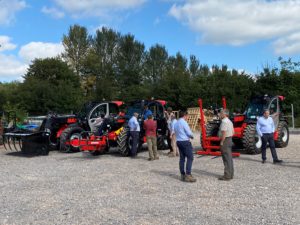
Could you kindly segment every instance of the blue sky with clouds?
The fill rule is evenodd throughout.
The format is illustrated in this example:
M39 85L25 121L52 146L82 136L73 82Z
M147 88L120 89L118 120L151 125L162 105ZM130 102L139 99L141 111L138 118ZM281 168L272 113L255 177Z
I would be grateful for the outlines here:
M263 0L114 0L0 0L0 81L8 81L20 79L33 59L37 57L41 58L55 56L63 51L61 43L62 36L67 33L70 25L77 24L87 27L90 34L94 34L96 29L103 26L108 26L124 34L129 33L134 34L137 39L145 44L147 48L157 43L164 45L172 56L179 51L187 57L192 54L196 55L202 63L210 66L214 64L227 64L229 68L241 69L253 73L258 73L264 65L277 65L278 56L291 57L296 60L300 57L300 0L279 0L275 1Z

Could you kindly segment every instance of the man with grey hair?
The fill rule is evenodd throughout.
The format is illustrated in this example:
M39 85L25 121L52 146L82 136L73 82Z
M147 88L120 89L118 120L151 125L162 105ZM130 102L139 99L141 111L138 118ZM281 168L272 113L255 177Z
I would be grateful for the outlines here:
M256 128L258 135L261 137L262 141L262 145L261 149L262 155L262 163L265 163L266 159L266 148L268 142L269 144L269 145L273 159L273 163L282 163L283 161L278 159L275 147L274 137L275 127L273 119L269 116L270 114L269 110L265 109L262 117L258 118Z
M227 181L233 179L234 173L234 169L232 155L232 137L234 133L234 129L233 124L229 118L228 119L229 114L229 110L227 109L223 109L220 113L220 117L222 120L220 127L220 135L221 139L220 144L222 157L224 165L224 175L220 177L219 176L219 180L225 180Z
M139 144L139 140L140 126L137 120L139 114L135 112L131 118L128 123L128 125L130 129L130 135L132 139L132 146L130 154L131 157L136 157L137 153L137 149Z

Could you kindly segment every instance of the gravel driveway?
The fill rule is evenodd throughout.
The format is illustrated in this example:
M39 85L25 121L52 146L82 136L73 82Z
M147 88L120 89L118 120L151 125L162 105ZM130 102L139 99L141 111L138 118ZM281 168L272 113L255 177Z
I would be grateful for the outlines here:
M167 151L160 151L161 159L151 162L147 161L148 153L144 152L140 153L137 159L133 159L122 157L113 149L109 154L97 157L86 156L81 153L67 154L51 151L49 156L31 157L25 157L17 153L8 153L1 147L0 152L0 208L0 224L161 224L226 224L230 225L237 224L300 224L300 135L290 135L290 145L284 149L278 149L278 156L285 161L283 165L275 165L271 163L270 151L268 151L268 163L261 164L260 155L249 155L243 154L234 160L235 166L235 178L231 181L218 181L217 177L223 173L223 166L221 158L195 156L193 167L193 174L198 179L196 183L187 183L179 181L178 164L178 158L170 158L166 156Z

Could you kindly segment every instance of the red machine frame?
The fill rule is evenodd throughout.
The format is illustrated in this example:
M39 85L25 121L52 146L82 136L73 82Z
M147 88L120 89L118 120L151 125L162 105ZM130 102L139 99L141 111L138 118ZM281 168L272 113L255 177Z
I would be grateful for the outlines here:
M217 137L207 137L206 134L206 128L204 118L203 106L203 102L202 99L200 99L198 100L200 111L200 125L202 133L202 137L201 135L202 141L202 149L204 150L200 150L196 152L199 155L206 155L217 156L221 156L220 148L221 148L220 144L221 138ZM223 110L224 109L226 109L226 101L225 97L222 97ZM231 156L238 157L240 156L240 153L238 153L235 152L231 154L233 155ZM214 142L214 144L218 143L218 145L213 145Z

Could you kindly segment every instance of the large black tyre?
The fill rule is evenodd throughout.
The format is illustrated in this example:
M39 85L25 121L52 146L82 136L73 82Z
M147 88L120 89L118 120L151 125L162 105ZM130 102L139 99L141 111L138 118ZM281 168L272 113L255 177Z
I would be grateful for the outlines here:
M243 146L245 150L248 154L257 154L261 153L261 149L262 143L261 137L257 134L256 128L256 124L248 124L244 131L243 138L242 137Z
M220 124L218 123L208 123L206 126L206 137L211 137L218 136L218 133ZM202 134L201 132L200 137L201 146L203 149L203 145Z
M130 147L129 146L129 128L125 127L123 129L118 136L117 139L118 150L122 156L128 156L129 154Z
M66 128L62 133L60 137L60 151L65 152L76 152L80 151L79 146L73 146L67 143L68 142L72 139L78 138L80 137L80 133L84 131L81 127L68 127L70 128Z
M286 122L287 121L280 121L278 125L278 138L275 142L276 147L281 148L283 148L287 146L289 141L289 131L288 126Z
M49 150L56 150L60 149L60 140L56 138L56 133L54 134L55 133L51 134L50 133L49 140Z
M164 150L169 149L168 143L167 141L167 137L164 135L159 135L157 138L157 149L160 150Z

